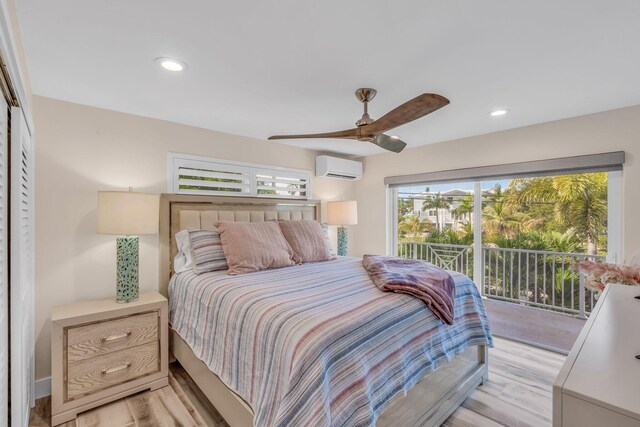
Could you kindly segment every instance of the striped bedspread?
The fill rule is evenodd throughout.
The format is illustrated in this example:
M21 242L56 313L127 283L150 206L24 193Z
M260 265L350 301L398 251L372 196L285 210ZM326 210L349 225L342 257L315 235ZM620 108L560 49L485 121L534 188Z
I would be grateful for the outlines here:
M464 275L452 273L456 285L454 325L445 325L417 299L407 295L382 292L375 287L358 258L340 258L334 261L303 265L236 276L216 272L197 275L187 272L174 275L169 286L170 320L174 329L218 377L254 409L256 426L368 426L374 424L387 403L398 393L406 392L426 375L471 345L493 344L481 297L472 281Z

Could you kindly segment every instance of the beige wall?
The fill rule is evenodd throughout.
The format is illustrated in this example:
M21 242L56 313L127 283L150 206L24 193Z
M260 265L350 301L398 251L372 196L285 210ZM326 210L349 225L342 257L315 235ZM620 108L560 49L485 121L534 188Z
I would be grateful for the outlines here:
M132 187L135 191L166 192L166 156L168 151L314 170L315 152L187 126L59 101L35 96L33 101L37 135L36 170L37 187L36 208L36 379L50 375L50 348L49 323L51 306L85 299L113 297L114 291L115 265L115 242L113 237L95 234L96 191ZM357 198L359 202L359 224L351 229L351 254L384 253L386 248L386 198L383 180L386 176L622 150L627 153L623 182L623 246L627 257L640 250L640 224L634 213L640 211L640 194L636 187L640 180L640 166L636 159L640 154L640 106L410 149L400 154L382 154L365 158L364 178L357 183L313 178L313 197L328 200ZM158 288L158 236L141 236L140 282L142 291Z
M386 194L383 182L384 177L469 167L490 165L623 150L627 155L623 173L623 210L622 239L623 257L629 258L640 250L640 223L638 219L640 208L640 106L627 108L457 140L440 143L407 150L399 154L383 154L366 157L363 179L356 184L359 215L359 223L352 232L355 239L354 255L386 252Z
M34 96L33 100L37 139L36 161L36 379L50 376L50 314L52 306L87 299L115 297L115 240L112 236L96 234L96 192L100 190L126 190L130 185L137 191L160 193L167 190L167 152L171 151L241 161L314 170L315 152L307 150L136 116ZM140 236L140 285L142 290L158 290L158 236ZM324 200L349 199L355 196L355 184L350 182L313 178L313 197Z

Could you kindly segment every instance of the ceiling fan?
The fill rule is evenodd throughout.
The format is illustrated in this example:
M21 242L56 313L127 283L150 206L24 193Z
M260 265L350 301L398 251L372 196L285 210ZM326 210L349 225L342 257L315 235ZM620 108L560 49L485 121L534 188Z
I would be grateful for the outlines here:
M311 134L285 135L277 135L267 138L271 140L315 138L328 138L351 139L366 142L370 142L384 149L398 153L408 145L396 136L385 135L384 132L413 121L446 106L450 101L441 95L429 93L422 94L392 110L377 120L373 120L368 113L368 103L375 97L377 90L369 88L359 88L355 93L358 100L364 104L364 114L356 123L356 128L334 132Z

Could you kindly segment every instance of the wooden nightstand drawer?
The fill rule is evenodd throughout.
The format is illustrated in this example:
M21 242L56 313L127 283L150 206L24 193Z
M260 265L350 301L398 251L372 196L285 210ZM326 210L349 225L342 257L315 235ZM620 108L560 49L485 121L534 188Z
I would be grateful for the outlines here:
M71 328L68 329L67 346L68 363L72 363L96 356L158 340L158 312L153 312L142 314Z
M58 425L74 419L79 413L144 390L153 390L168 385L168 301L156 292L141 293L138 300L122 305L112 299L85 301L54 307L52 311L52 394L51 399L52 425Z
M155 341L149 343L69 364L67 384L67 399L72 398L129 381L160 370L159 357L159 343Z

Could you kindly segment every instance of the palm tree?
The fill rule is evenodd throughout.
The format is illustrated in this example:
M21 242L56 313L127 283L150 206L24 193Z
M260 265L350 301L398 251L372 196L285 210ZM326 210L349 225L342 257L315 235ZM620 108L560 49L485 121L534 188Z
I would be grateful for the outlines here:
M419 215L407 215L403 221L398 224L398 231L403 234L407 234L411 236L415 240L418 235L429 229L432 224L428 219L422 220Z
M605 232L607 217L607 176L606 172L564 175L550 177L524 178L513 180L511 184L513 190L510 195L512 201L520 204L541 203L553 203L554 220L565 226L574 228L577 236L586 241L588 255L596 255L598 236Z
M435 209L436 217L436 229L441 231L439 213L439 209L448 209L451 205L449 201L443 197L442 198L441 192L437 192L435 196L429 198L424 201L422 206L422 210L425 211L429 209Z
M563 233L556 231L552 231L545 235L545 245L548 250L566 253L573 253L577 251L579 246L579 242L575 236L576 232L575 228L569 228Z
M473 213L474 209L473 205L474 199L474 194L467 194L457 207L453 209L452 213L456 219L460 219L467 220L467 222L471 222L472 218L471 214Z
M501 183L496 183L492 189L483 194L483 198L485 202L483 204L483 208L487 204L497 203L504 201L505 193L502 189Z
M398 217L401 218L405 217L408 214L414 209L414 204L413 199L401 197L399 197L398 200Z
M471 221L464 221L461 228L457 231L459 239L461 240L461 244L466 244L468 245L473 244L474 234L474 229L473 225Z
M521 231L526 231L531 229L538 225L539 221L530 219L525 213L519 212L514 208L514 206L503 201L499 201L486 206L483 210L483 229L485 229L489 238L494 238L501 236L508 238L513 238L515 234Z

